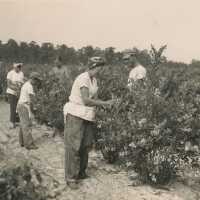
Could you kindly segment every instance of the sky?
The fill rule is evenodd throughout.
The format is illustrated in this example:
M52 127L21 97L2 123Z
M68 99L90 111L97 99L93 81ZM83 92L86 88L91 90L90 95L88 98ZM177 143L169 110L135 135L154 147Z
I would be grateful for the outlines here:
M55 44L64 44L78 48L89 45L97 46L103 48L112 46L119 50L135 47L142 49L150 49L150 45L153 44L158 47L167 43L167 49L165 53L169 60L189 63L193 59L200 59L200 0L0 0L0 39L4 42L11 38L17 41L35 41L39 43L44 42L51 42Z

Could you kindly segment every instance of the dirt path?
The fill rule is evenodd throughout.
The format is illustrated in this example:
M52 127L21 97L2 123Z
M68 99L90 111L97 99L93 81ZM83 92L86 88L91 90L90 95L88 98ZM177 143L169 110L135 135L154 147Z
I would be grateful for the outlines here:
M7 104L3 102L0 102L0 144L10 155L8 161L15 157L19 158L26 158L32 162L35 168L44 173L47 178L45 184L47 184L54 197L55 193L58 196L51 199L66 200L134 200L199 200L200 196L190 188L178 183L171 187L169 191L159 190L146 186L136 187L128 186L132 183L128 179L127 173L123 171L119 171L113 166L105 163L100 153L96 152L92 152L90 156L89 167L89 173L91 178L82 182L80 189L75 191L71 190L65 186L64 177L63 158L64 160L64 145L62 139L58 137L54 138L51 137L52 131L44 126L34 126L33 135L39 148L37 151L29 151L19 147L17 134L18 128L15 130L10 130L7 128L8 114L9 108Z

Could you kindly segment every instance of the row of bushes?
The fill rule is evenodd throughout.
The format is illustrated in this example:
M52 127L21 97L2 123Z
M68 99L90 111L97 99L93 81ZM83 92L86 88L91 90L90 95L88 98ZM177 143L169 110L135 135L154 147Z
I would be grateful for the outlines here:
M183 77L186 75L180 71L172 72L176 75L169 73L166 74L162 67L159 67L155 70L154 66L149 66L147 79L145 84L141 83L135 84L131 91L126 87L128 72L123 66L108 66L100 78L99 87L99 98L106 100L113 98L118 99L117 103L111 108L101 108L97 109L97 113L98 141L97 145L101 150L104 157L108 162L112 163L117 162L129 169L133 169L140 174L140 178L144 182L152 184L166 184L175 176L180 166L192 159L192 165L198 164L195 159L198 152L200 140L199 128L200 98L199 94L200 88L197 80L192 81L190 77ZM63 130L63 114L62 112L63 106L67 100L72 85L67 80L62 82L54 76L45 73L42 88L38 93L38 97L36 105L38 111L36 116L39 121Z
M139 173L142 181L152 184L163 184L167 183L175 176L180 165L192 159L194 165L199 146L200 137L199 130L200 98L199 94L200 89L198 77L192 80L191 73L187 73L187 68L183 70L179 68L170 70L163 67L162 62L162 53L166 47L164 47L159 50L152 49L151 61L147 67L148 73L146 82L134 84L132 90L128 90L126 86L127 82L128 72L123 66L108 66L100 77L99 88L99 98L105 100L112 98L118 99L117 103L108 109L104 108L98 108L97 110L98 144L106 160L111 163L118 162L129 169L133 169ZM67 100L70 92L72 83L68 78L61 80L43 68L37 68L43 75L43 81L41 90L37 92L37 98L35 105L37 110L36 115L38 122L43 123L62 130L64 126L63 113L63 106ZM72 81L81 71L74 67L70 69Z
M140 177L143 182L153 184L166 184L174 177L180 167L192 159L191 167L197 165L197 156L199 152L200 138L200 85L198 80L192 80L184 75L181 71L174 72L176 75L169 74L169 77L165 77L165 82L160 74L159 67L155 74L154 68L148 68L148 77L145 84L139 82L134 84L131 91L126 88L126 71L122 72L121 68L115 68L115 72L107 70L107 78L102 81L102 89L100 95L101 98L117 98L119 102L110 109L100 108L97 113L97 123L99 131L99 146L105 158L111 163L118 162L129 169L133 169L140 174Z

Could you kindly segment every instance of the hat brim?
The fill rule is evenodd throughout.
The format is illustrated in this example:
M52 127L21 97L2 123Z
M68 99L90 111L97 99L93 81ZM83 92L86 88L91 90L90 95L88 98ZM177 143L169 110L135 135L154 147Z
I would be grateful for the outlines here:
M89 66L89 69L93 69L98 67L102 67L105 66L105 62L101 62L97 63L92 64L94 65Z
M36 79L34 80L42 81L42 78L40 77L31 77L31 79Z

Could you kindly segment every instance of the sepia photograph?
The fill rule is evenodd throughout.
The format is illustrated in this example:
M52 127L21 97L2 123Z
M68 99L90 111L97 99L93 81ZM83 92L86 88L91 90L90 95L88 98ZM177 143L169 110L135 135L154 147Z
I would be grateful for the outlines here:
M200 0L194 0L122 0L0 0L0 189L0 200L200 200L200 46Z

